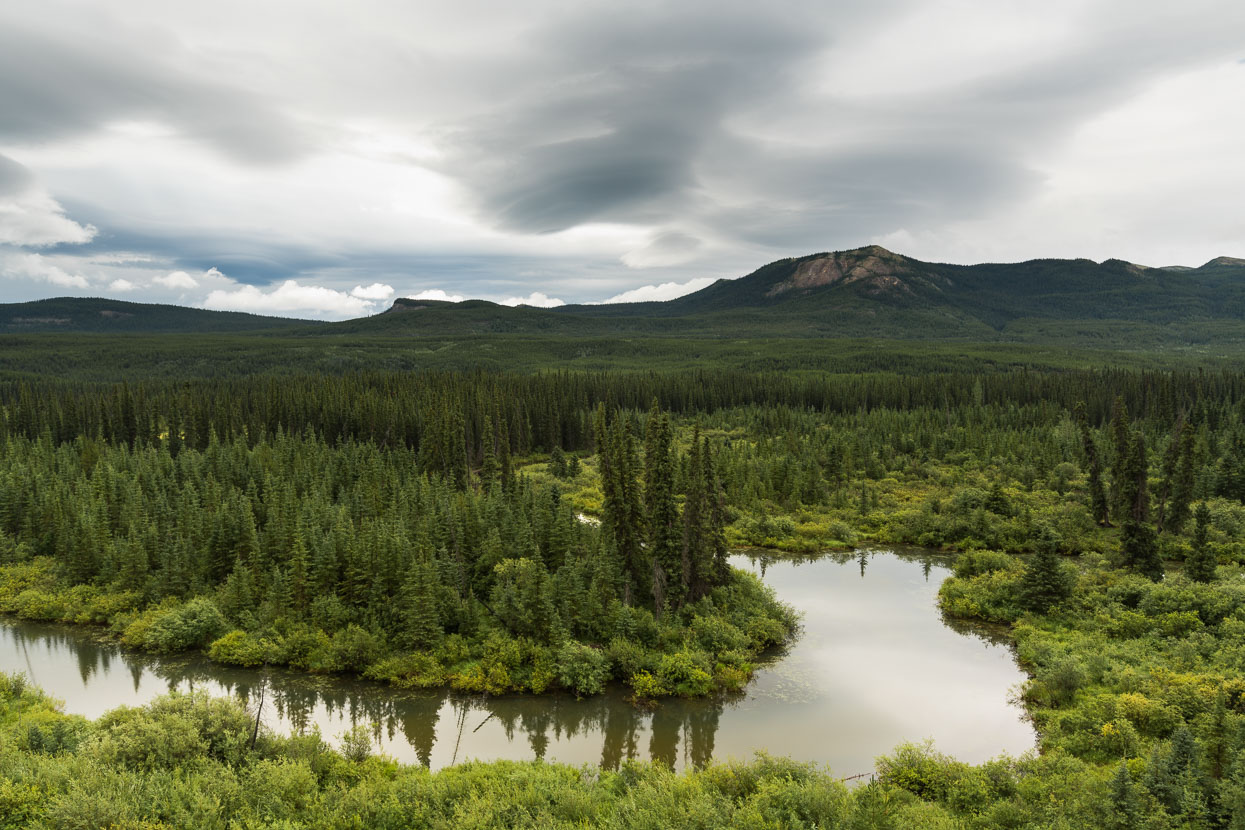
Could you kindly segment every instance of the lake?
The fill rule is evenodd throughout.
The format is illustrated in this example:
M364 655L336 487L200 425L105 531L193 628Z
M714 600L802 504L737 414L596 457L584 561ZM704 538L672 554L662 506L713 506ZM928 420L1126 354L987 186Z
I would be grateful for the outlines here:
M377 749L400 760L439 768L469 759L542 759L615 768L625 759L659 759L678 768L728 758L748 759L758 750L824 764L843 777L872 771L875 758L903 741L933 739L938 750L968 762L980 762L1005 752L1017 755L1035 746L1034 732L1010 697L1024 679L1005 640L991 630L948 625L936 607L937 586L948 574L955 557L908 549L831 554L789 561L737 554L732 563L757 573L803 615L801 634L787 650L769 656L745 692L718 700L667 700L651 712L628 704L621 688L582 701L568 695L474 697L442 692L405 692L375 683L273 670L266 673L215 665L199 657L153 657L103 642L87 628L0 621L0 670L21 672L65 703L66 711L93 718L118 705L136 705L171 690L195 688L254 700L264 677L269 685L263 720L279 731L319 729L330 742L355 723L370 724Z

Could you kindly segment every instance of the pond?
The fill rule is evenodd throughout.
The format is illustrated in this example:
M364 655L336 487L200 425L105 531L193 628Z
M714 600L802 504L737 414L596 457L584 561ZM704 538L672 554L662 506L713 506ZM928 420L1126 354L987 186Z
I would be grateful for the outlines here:
M954 558L911 549L821 555L792 561L736 555L732 563L757 573L803 615L801 635L787 650L769 656L744 693L717 700L668 700L651 712L629 705L621 688L583 701L567 695L472 697L442 692L406 692L363 681L222 667L200 658L159 658L122 649L81 628L6 621L0 624L0 670L22 672L65 703L65 710L94 718L117 705L136 705L171 690L195 688L254 700L265 675L269 686L263 720L276 731L318 729L331 742L356 722L371 726L377 749L400 760L439 768L469 759L542 759L615 768L625 759L659 759L678 768L728 758L748 759L758 750L826 764L842 777L872 771L874 758L904 741L932 738L939 750L968 762L980 762L1004 752L1018 754L1034 747L1035 735L1010 693L1024 678L1004 640L987 630L947 625L936 608L937 586L948 574Z

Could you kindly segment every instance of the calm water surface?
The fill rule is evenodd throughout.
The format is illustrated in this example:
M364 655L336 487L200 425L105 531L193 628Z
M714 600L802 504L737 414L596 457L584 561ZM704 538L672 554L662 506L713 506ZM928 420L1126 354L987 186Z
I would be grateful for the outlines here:
M264 721L278 731L318 728L332 742L353 723L371 724L378 749L398 759L438 768L468 759L543 759L614 767L627 758L660 759L679 768L732 757L746 759L759 750L823 763L844 777L873 769L873 759L903 741L933 738L938 749L970 763L1033 748L1035 737L1019 708L1009 703L1009 690L1024 679L1006 645L986 631L948 627L936 610L936 591L954 559L920 552L877 551L812 558L797 562L735 556L734 563L758 573L803 615L803 632L787 652L771 656L744 693L717 701L667 701L650 713L627 704L622 689L582 701L570 696L517 696L485 699L444 693L399 692L378 684L273 671ZM252 670L225 668L200 659L155 658L99 642L84 629L23 623L0 623L0 670L21 671L65 703L65 710L93 718L121 704L136 705L171 690L194 688L251 699L258 693L260 674Z

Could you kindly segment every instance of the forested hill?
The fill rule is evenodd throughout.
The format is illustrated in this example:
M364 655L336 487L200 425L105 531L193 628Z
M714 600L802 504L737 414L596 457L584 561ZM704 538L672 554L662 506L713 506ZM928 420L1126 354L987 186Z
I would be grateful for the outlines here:
M1148 267L1117 260L1104 261L1044 259L1012 264L954 265L922 262L873 245L858 249L775 261L739 279L723 279L699 291L668 302L566 306L553 309L508 308L479 300L455 304L400 299L383 315L332 325L330 329L362 333L437 335L496 333L587 334L659 334L704 336L855 337L894 337L912 339L1022 340L1072 338L1147 344L1155 339L1193 343L1245 339L1245 261L1222 256L1199 267Z
M263 316L239 312L216 311L171 305L145 304L99 298L76 298L65 297L21 303L0 304L0 333L67 332L108 332L153 333L192 332L208 333L288 330L318 325L310 321Z
M960 323L964 328L1002 330L1016 321L1031 319L1067 321L1100 319L1163 324L1204 320L1245 321L1245 260L1220 257L1198 268L1174 267L1151 268L1113 259L1105 261L1045 259L1009 264L954 265L922 262L873 245L863 248L775 261L738 280L721 280L697 292L668 302L566 307L555 310L562 314L643 317L737 313L744 309L778 318L849 322L864 319L888 329L896 321L939 318Z
M923 262L874 246L779 260L738 279L722 279L704 289L667 302L567 306L551 309L504 306L481 300L453 303L399 298L385 313L331 324L96 299L60 299L0 306L0 332L67 331L223 332L280 330L307 335L452 337L503 334L580 337L655 336L732 338L853 337L980 341L1055 342L1106 348L1245 343L1245 260L1221 256L1199 267L1147 267L1119 260L1104 261L1045 259L1009 264L955 265Z

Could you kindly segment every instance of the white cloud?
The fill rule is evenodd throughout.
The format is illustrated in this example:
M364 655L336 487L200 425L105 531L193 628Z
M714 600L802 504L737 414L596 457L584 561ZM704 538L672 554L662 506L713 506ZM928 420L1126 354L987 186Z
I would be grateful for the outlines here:
M83 244L96 237L97 229L93 226L80 224L66 217L60 204L37 188L0 198L0 243L31 247L41 247L59 244Z
M702 277L683 283L669 282L658 285L647 285L626 291L604 300L599 304L606 304L640 302L661 301L671 300L702 289L717 281L712 277Z
M355 297L348 293L319 286L301 284L291 278L267 293L254 285L239 285L235 288L212 290L204 301L203 307L215 310L227 310L257 313L274 313L291 316L301 313L338 318L358 317L372 313L374 302Z
M500 301L500 305L511 306L525 305L534 307L549 308L565 305L564 301L560 299L550 297L541 292L537 291L525 297L511 297Z
M427 289L408 297L408 299L419 300L428 300L450 302L458 303L463 301L467 298L462 295L450 294L441 289Z
M127 279L119 278L109 284L109 290L116 292L126 292L131 291L137 288L136 284Z
M163 285L171 289L192 290L198 287L198 281L193 277L184 271L175 271L166 275L153 277L153 282Z
M356 285L350 292L351 296L361 299L368 300L384 300L393 295L395 291L393 287L389 285L380 283L374 283L367 287Z
M48 261L39 254L20 254L6 257L0 261L0 273L6 276L14 276L46 282L53 285L67 288L88 289L89 284L86 278L80 275L70 273Z
M28 247L41 247L59 244L78 244L90 241L98 231L92 226L84 226L67 218L61 205L49 195L28 167L0 154L0 244Z

